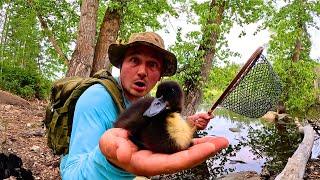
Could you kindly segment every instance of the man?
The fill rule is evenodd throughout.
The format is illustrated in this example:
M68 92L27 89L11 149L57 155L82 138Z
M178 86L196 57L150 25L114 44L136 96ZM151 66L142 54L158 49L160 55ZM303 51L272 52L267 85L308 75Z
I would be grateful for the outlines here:
M198 139L194 139L194 145L187 150L172 154L160 154L145 150L138 151L137 147L128 139L128 131L118 128L113 128L113 122L117 119L118 113L115 104L110 95L101 84L97 84L88 88L81 96L77 102L75 110L69 149L69 154L65 155L62 159L60 167L62 179L133 179L136 175L149 176L166 173L170 173L189 168L201 163L209 157L228 145L228 141L224 138L214 137L207 137ZM163 40L158 34L150 32L133 34L130 38L128 44L112 44L109 48L108 52L110 61L113 65L120 68L120 75L118 82L123 90L123 97L127 107L133 102L149 93L150 91L163 76L170 76L176 73L177 61L175 56L170 52L165 50ZM200 129L204 129L211 118L207 113L201 113L188 117L188 121Z

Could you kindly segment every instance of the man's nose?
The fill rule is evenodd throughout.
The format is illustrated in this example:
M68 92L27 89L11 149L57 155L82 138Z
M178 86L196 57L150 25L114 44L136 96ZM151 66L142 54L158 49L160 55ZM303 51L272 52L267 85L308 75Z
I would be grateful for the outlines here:
M146 77L147 76L147 72L146 65L145 64L141 64L138 69L138 75L142 78Z

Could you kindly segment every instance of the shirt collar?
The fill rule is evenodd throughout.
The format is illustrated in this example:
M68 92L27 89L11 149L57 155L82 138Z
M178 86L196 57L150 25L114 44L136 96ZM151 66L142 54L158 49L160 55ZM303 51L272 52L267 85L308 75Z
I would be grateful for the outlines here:
M122 91L122 97L123 97L126 108L127 108L132 104L130 100L126 98L125 94L124 96L124 91ZM122 88L122 83L121 85L120 77L115 77L116 80L120 87Z

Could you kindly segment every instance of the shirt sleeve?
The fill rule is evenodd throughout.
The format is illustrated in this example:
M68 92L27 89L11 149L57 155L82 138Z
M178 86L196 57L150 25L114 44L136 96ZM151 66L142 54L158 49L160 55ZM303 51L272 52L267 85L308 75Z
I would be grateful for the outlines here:
M62 179L133 179L134 175L115 167L109 163L99 149L99 139L106 130L113 127L113 122L117 119L118 113L116 106L110 95L102 85L97 84L90 87L81 95L76 104L72 128L71 137L69 148L69 153L63 157L60 166L60 168Z

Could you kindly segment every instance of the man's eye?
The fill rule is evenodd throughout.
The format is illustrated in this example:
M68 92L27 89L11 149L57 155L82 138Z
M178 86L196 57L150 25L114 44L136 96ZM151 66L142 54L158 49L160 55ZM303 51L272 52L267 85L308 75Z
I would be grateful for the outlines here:
M151 68L157 68L158 66L159 65L155 62L150 62L149 65Z
M136 57L132 57L130 60L131 63L137 64L138 63L138 59Z

